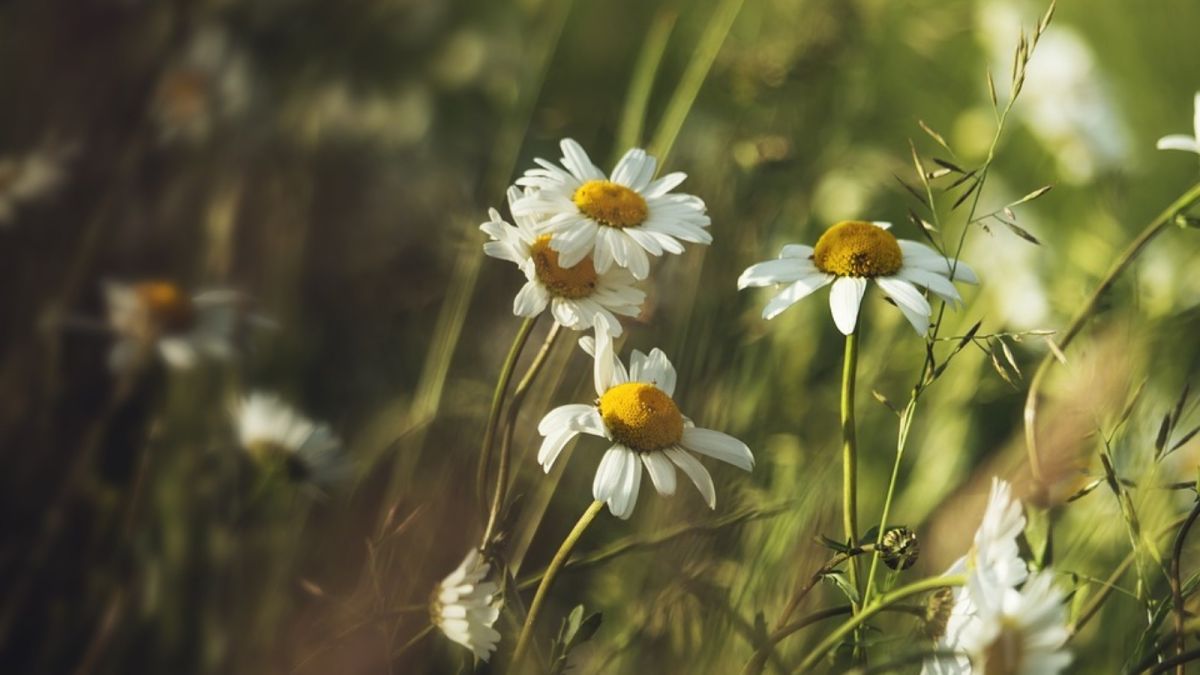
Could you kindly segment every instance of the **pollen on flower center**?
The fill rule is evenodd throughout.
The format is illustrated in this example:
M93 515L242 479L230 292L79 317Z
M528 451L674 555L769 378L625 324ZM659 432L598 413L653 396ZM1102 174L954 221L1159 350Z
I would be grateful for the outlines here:
M559 254L550 247L551 235L542 235L530 246L530 253L538 280L554 295L570 299L577 299L590 296L596 288L598 276L590 257L586 257L573 267L563 268L558 263Z
M611 388L599 399L599 408L603 421L615 440L635 451L650 452L676 445L682 437L684 424L682 416L672 398L660 389L650 384L640 383L624 383Z
M839 276L858 277L874 277L891 275L900 270L903 262L902 252L894 235L887 231L870 223L859 221L842 221L829 228L816 243L812 257L815 266L823 272Z
M622 185L606 180L591 180L580 186L574 193L572 199L581 212L602 225L619 229L639 226L647 219L648 209L645 199L635 191Z
M167 334L184 332L193 326L195 317L194 307L190 298L176 285L169 282L154 281L135 284L134 291L150 319L158 329Z

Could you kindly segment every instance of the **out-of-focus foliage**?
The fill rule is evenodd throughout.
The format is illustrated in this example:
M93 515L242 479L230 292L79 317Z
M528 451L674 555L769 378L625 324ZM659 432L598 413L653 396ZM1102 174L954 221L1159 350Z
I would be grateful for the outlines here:
M0 227L0 447L4 447L0 640L5 672L468 672L469 653L435 635L405 646L426 624L429 592L480 538L473 474L491 389L518 322L509 311L521 275L483 258L478 224L533 156L556 157L558 138L575 137L599 160L620 156L615 141L640 46L655 26L670 28L639 143L648 143L716 8L729 2L355 0L11 0L0 8L0 157L60 148L65 174L49 196L20 203ZM926 156L946 154L917 126L920 119L945 136L963 167L982 163L995 126L985 78L989 66L1004 84L1019 27L1032 28L1045 6L1014 0L745 0L664 166L689 173L687 189L707 201L715 243L657 263L644 316L629 326L626 347L665 349L679 370L681 405L698 423L745 439L759 462L751 474L716 468L719 499L715 515L688 489L667 500L646 490L630 522L601 517L579 545L580 554L741 512L751 516L563 574L542 622L540 649L577 604L604 615L596 635L572 653L573 672L737 672L750 656L757 612L773 622L793 588L831 555L813 538L840 533L837 403L842 344L822 300L802 302L768 325L758 317L763 296L734 288L740 270L845 218L894 221L902 237L920 238L906 215L916 203L895 178L914 181L908 139ZM1155 242L1115 287L1048 384L1040 439L1055 469L1050 493L1032 494L1021 429L1025 382L1015 371L1007 383L982 351L968 348L921 400L891 519L920 533L921 559L899 579L935 574L965 552L992 475L1009 476L1024 498L1056 505L1055 565L1078 608L1130 550L1120 503L1104 486L1065 506L1065 498L1104 473L1097 455L1108 435L1116 472L1141 485L1194 480L1200 441L1190 440L1159 464L1150 461L1161 420L1198 369L1198 231L1172 228ZM1194 46L1200 3L1064 2L1036 55L979 207L987 213L1046 183L1057 188L1018 212L1038 247L1001 228L971 231L963 255L983 280L942 330L954 337L982 319L981 333L1060 329L1124 245L1197 177L1196 156L1154 151L1156 137L1189 129L1200 58ZM153 371L123 385L104 367L111 337L100 329L102 280L147 278L244 290L278 327L249 331L242 358L186 372ZM536 421L552 406L591 398L590 365L571 339L561 340L525 406L516 435L517 579L543 566L587 502L600 446L584 441L547 477L536 467ZM227 407L242 388L278 390L346 438L354 475L316 496L263 479L237 449ZM899 313L872 296L866 303L859 385L860 522L877 522L895 447L896 417L869 394L905 401L925 352ZM1096 619L1071 641L1077 672L1101 672L1132 655L1147 620L1130 572ZM1192 492L1130 491L1143 531L1153 534L1187 509ZM1011 343L1014 364L1026 376L1048 348L1037 335ZM823 632L818 627L780 643L782 660L793 665ZM900 650L922 627L899 616L879 638ZM802 612L845 602L831 583L808 598ZM1190 404L1176 438L1199 422ZM509 641L519 628L501 618L498 627Z

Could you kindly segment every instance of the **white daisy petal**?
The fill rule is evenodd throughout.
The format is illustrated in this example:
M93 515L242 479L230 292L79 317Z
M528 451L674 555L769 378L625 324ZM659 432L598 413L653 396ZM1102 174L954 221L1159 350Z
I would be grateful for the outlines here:
M650 452L648 453L640 453L641 460L646 469L657 492L662 495L669 496L674 494L676 487L676 478L674 465L662 452Z
M739 290L751 287L760 287L783 283L792 283L800 279L820 274L810 260L803 258L793 258L789 257L762 262L752 265L742 272L738 279L737 284Z
M859 277L841 277L833 282L830 294L830 306L835 324L844 335L851 335L855 330L861 303L867 284L867 279Z
M1195 153L1200 153L1200 143L1196 138L1178 134L1165 136L1159 139L1156 144L1156 148L1160 150L1177 150Z
M684 428L681 444L685 449L703 454L733 465L747 471L753 470L754 462L753 455L746 444L735 438L722 432L694 427Z
M767 320L773 319L789 307L815 291L834 281L834 276L822 273L817 273L796 281L778 294L766 304L762 313L762 317Z
M928 331L932 311L928 302L912 283L899 278L891 277L878 277L875 281L887 295L894 300L901 311L919 335L924 336Z
M688 452L679 448L668 448L662 451L666 456L690 478L701 494L709 508L715 509L716 501L715 487L711 477L706 468Z
M597 469L593 482L593 499L608 503L615 490L618 488L624 465L625 454L629 451L621 445L613 445L605 452Z

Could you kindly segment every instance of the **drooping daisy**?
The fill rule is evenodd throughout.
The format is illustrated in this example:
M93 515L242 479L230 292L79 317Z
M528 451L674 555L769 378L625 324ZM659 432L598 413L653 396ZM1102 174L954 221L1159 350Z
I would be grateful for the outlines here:
M497 645L501 636L493 627L499 616L501 601L497 584L491 581L484 581L490 570L490 566L478 550L472 549L458 567L435 587L431 597L430 610L431 620L448 638L472 651L476 658L487 661Z
M106 282L103 289L107 308L108 325L118 338L109 355L109 365L114 371L123 372L143 366L156 351L168 366L180 369L192 368L201 356L223 360L231 357L235 351L233 341L244 299L243 295L227 290L211 290L190 297L176 284L164 281L146 281L136 283Z
M940 650L959 652L955 657L942 656L926 660L922 672L926 675L964 675L972 672L970 662L963 650L963 636L976 629L980 621L976 589L1012 589L1024 582L1028 574L1028 567L1021 558L1017 541L1026 524L1020 501L1013 498L1011 487L1006 481L994 479L982 520L975 534L970 551L947 569L946 575L968 574L969 584L953 590L953 604L943 634L936 639Z
M928 246L914 241L897 239L889 230L891 224L879 222L842 221L829 228L818 240L814 247L795 244L784 246L778 259L758 263L747 268L738 279L738 289L786 284L782 291L766 304L762 316L770 320L804 297L831 283L830 306L835 324L843 334L849 335L855 331L861 303L869 281L873 280L895 303L919 335L925 335L930 325L931 306L920 290L924 288L948 303L958 303L962 299L952 282L952 262ZM975 284L978 280L972 269L960 261L953 268L953 279Z
M528 280L514 299L513 311L517 316L534 317L549 308L557 323L574 330L588 330L598 321L603 322L612 336L619 336L623 330L617 315L638 316L646 294L634 285L635 281L627 270L616 266L604 272L597 271L589 255L570 267L559 266L561 255L550 246L551 235L544 231L536 219L527 215L514 216L515 226L504 221L495 209L490 212L491 220L479 226L492 240L484 245L485 254L518 264ZM515 203L531 192L512 187L507 195L511 210Z
M543 227L553 236L549 246L559 254L559 264L570 268L591 254L596 272L605 273L614 264L627 268L636 279L645 279L649 272L648 254L660 256L664 251L675 254L683 253L683 242L709 244L713 240L707 229L710 223L704 202L696 196L670 192L684 181L686 174L675 172L654 180L658 161L641 149L629 149L608 177L593 164L581 146L570 138L560 143L563 154L561 167L540 158L535 160L540 167L528 170L516 183L536 189L513 204L514 216L537 216L545 219Z
M15 219L17 209L22 205L42 198L53 192L62 184L66 169L66 164L72 152L69 148L49 145L19 157L8 157L0 158L0 227Z
M575 404L558 407L541 419L538 430L545 437L538 454L539 462L548 473L568 442L581 433L602 437L613 442L601 460L593 482L593 498L606 502L612 515L625 519L632 514L640 489L643 465L656 490L663 495L672 495L676 490L676 466L692 480L710 508L715 508L716 496L710 473L691 453L706 455L748 471L753 467L754 459L748 447L739 440L721 432L697 427L681 414L673 398L676 381L675 369L662 351L656 348L647 355L635 350L632 354L628 371L616 355L610 336L598 324L595 339L587 337L580 340L581 347L594 355L594 382L598 400L594 405Z
M1164 136L1157 141L1156 148L1162 150L1180 150L1200 154L1200 92L1197 92L1194 99L1194 136L1179 134Z
M320 485L327 485L343 477L349 468L342 454L342 443L327 425L312 421L273 394L255 392L239 401L232 411L240 446L256 460L265 464L281 466L292 480Z
M978 619L962 635L961 646L970 656L973 672L1003 675L1057 675L1069 665L1072 659L1065 646L1069 633L1063 593L1055 586L1053 571L1043 570L1029 578L1021 589L989 585L977 577L973 577L970 591L976 601Z

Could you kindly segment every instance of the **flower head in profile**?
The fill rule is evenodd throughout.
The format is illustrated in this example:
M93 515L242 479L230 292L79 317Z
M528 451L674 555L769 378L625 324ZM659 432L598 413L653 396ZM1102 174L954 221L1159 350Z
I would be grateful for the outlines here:
M936 657L926 660L922 673L929 675L959 675L971 673L971 663L964 652L963 637L977 629L980 621L979 593L982 588L993 592L1015 588L1025 581L1028 575L1027 565L1021 558L1017 541L1026 524L1020 501L1013 498L1011 484L999 479L994 479L982 520L974 536L971 549L947 570L948 575L967 574L969 580L966 586L954 589L951 609L943 634L937 637L939 649L958 652L955 657Z
M920 289L926 289L948 303L958 303L962 299L951 280L979 283L975 273L964 263L949 260L933 249L919 242L897 239L889 230L890 224L859 221L842 221L829 228L812 247L795 244L784 246L778 259L758 263L747 268L738 279L738 289L785 284L784 288L764 307L763 318L770 320L798 301L830 283L830 305L834 322L842 333L848 335L855 331L861 304L869 281L873 280L896 305L919 335L926 335L933 309Z
M674 399L676 376L674 367L661 350L655 349L648 355L634 350L628 370L615 354L611 336L598 324L595 339L586 336L579 342L583 348L594 355L594 384L598 398L596 404L573 404L555 408L541 420L538 430L545 437L538 453L539 462L547 473L569 441L581 433L602 437L611 442L599 465L593 483L593 498L606 502L612 514L624 520L631 515L638 497L644 467L657 491L663 495L675 494L677 467L693 482L710 508L715 508L716 494L711 476L693 453L709 456L748 471L753 467L754 459L748 447L739 440L721 432L697 427L681 413Z
M22 205L42 199L56 190L63 182L66 171L66 165L72 152L69 148L51 145L47 145L22 156L0 158L0 227L10 222L16 217L17 209Z
M550 247L559 254L558 264L571 268L591 254L596 272L605 273L615 264L628 269L636 279L645 279L649 273L649 254L659 256L665 252L679 254L685 250L681 242L709 244L713 238L707 229L710 223L704 202L696 196L670 192L687 178L684 173L672 173L655 180L657 160L640 149L631 149L622 157L609 177L596 167L581 146L570 138L560 143L563 154L561 167L543 159L535 159L540 168L529 169L517 184L535 188L512 205L514 216L535 216L544 219L543 227L551 236Z
M257 461L263 464L281 466L291 480L319 485L327 485L343 477L349 468L342 453L342 443L327 425L314 422L273 394L255 392L239 401L232 411L240 446Z
M132 283L109 281L103 287L109 327L118 337L109 354L109 365L115 372L127 372L145 365L156 352L169 367L180 369L192 368L201 357L228 359L234 354L234 336L245 299L240 293L227 290L213 290L190 295L173 282L157 280Z
M516 263L528 280L514 299L513 310L517 316L534 317L549 308L557 323L574 330L589 330L597 321L602 322L613 336L621 335L622 327L617 315L638 316L646 294L634 285L635 281L628 271L617 266L602 272L597 271L589 254L571 267L560 266L561 255L551 247L552 235L544 231L537 219L527 215L514 216L515 226L505 222L494 208L490 213L490 220L479 227L492 239L484 245L486 255ZM532 191L523 192L515 186L507 191L510 207Z
M436 586L431 597L430 610L431 620L448 638L472 651L476 658L487 661L499 642L500 634L492 627L499 616L501 600L497 583L485 580L490 570L490 565L478 550L472 549L457 568Z
M970 591L977 603L977 620L963 632L960 646L969 656L974 672L1005 675L1057 675L1071 663L1071 655L1064 647L1069 636L1063 593L1054 585L1053 571L1044 570L1029 578L1021 589L991 585L976 577L972 577Z
M1194 124L1193 137L1181 134L1175 134L1162 137L1157 141L1156 148L1162 150L1180 150L1200 154L1200 92L1197 92L1194 99Z

